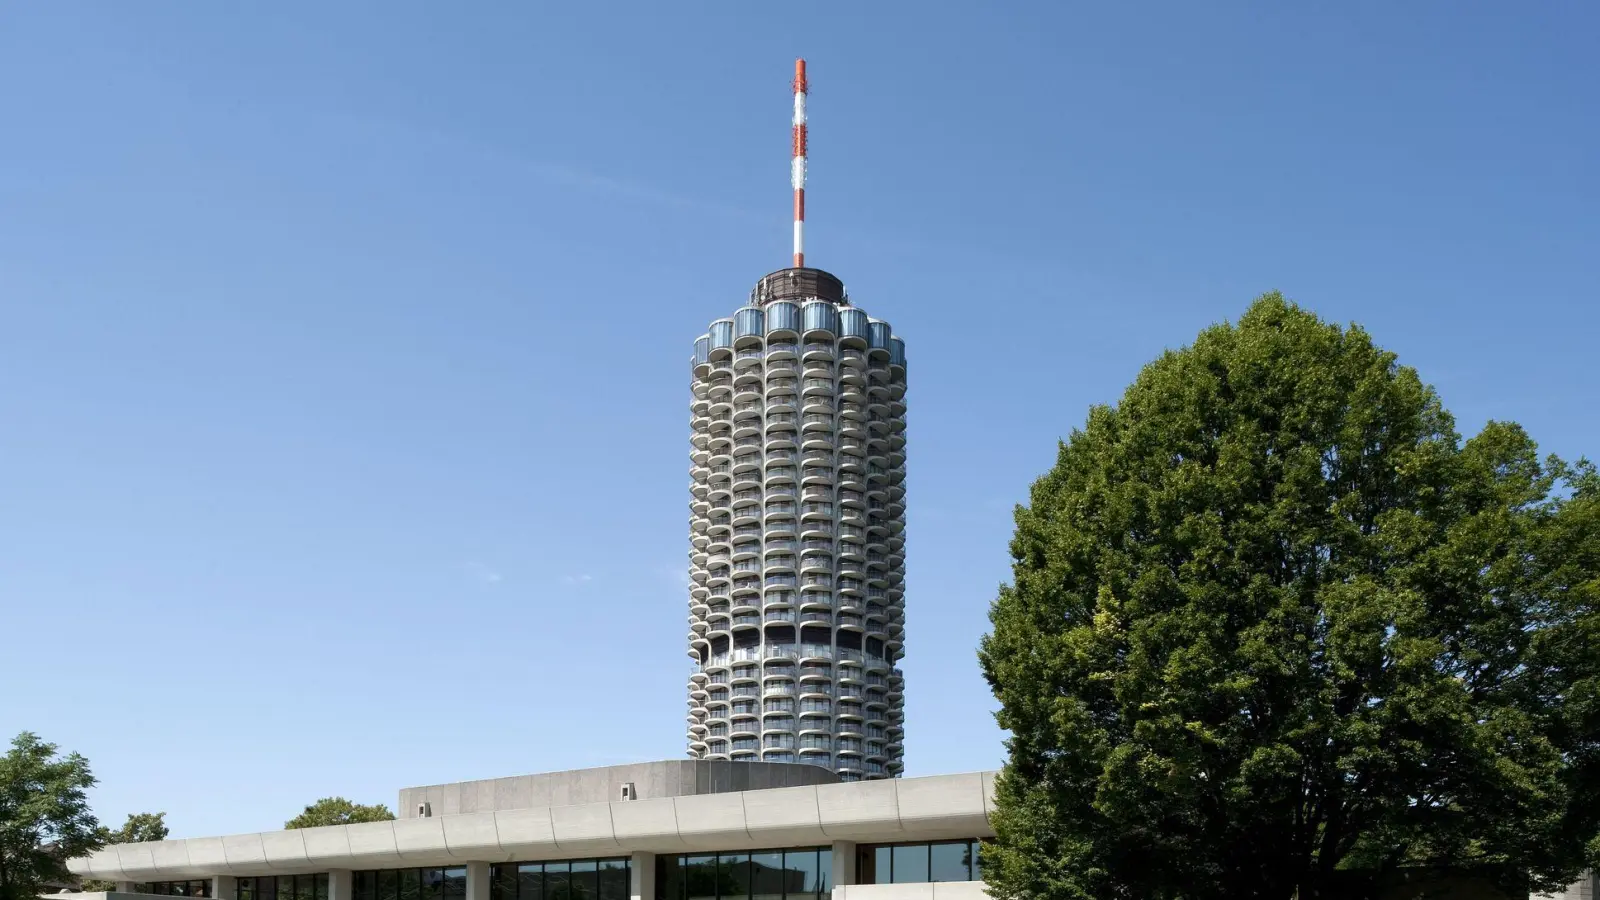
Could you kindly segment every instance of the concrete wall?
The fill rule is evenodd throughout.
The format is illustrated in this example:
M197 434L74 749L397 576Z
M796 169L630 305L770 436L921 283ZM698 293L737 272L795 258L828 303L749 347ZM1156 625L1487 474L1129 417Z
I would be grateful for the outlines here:
M78 876L140 882L226 875L248 875L576 858L645 852L668 853L871 842L929 841L993 836L988 823L995 772L988 772L642 799L635 801L511 809L282 831L113 845L67 863Z
M1596 872L1585 872L1582 878L1577 882L1569 886L1563 891L1550 895L1534 895L1535 898L1548 898L1548 900L1600 900L1600 884L1597 884Z
M832 900L990 900L981 881L953 882L871 885L845 885L834 887Z
M838 776L823 767L801 764L688 760L672 760L406 788L399 791L399 818L416 818L419 803L428 802L433 816L619 801L622 784L634 783L638 800L837 783Z

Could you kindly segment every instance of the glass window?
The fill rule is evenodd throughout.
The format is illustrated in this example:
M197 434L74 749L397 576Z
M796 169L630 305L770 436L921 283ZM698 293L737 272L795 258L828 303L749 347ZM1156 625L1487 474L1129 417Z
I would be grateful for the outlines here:
M256 879L256 896L255 900L276 900L277 894L277 877L268 876Z
M247 877L237 879L236 886L236 894L237 900L254 900L254 879ZM370 898L363 898L358 890L357 895L357 900L370 900Z
M539 863L517 865L517 877L519 888L519 900L541 900L543 889L543 865Z
M593 860L573 861L570 865L570 890L572 900L596 900L597 894L597 863Z
M629 861L625 859L600 860L598 878L598 900L629 900L631 888L630 881Z
M444 900L464 900L466 893L466 869L462 867L444 869L443 894Z
M570 886L570 862L552 862L545 864L543 900L572 900Z
M683 900L683 881L681 857L674 855L662 855L657 857L656 900Z
M928 881L935 882L971 881L970 864L970 844L964 841L957 843L944 843L932 845L930 849L931 856Z
M782 852L773 852L750 853L750 883L752 900L784 900L785 871Z
M744 900L750 895L750 855L741 854L719 854L719 867L721 876L719 882L719 892L722 900Z
M421 869L421 900L443 900L443 870L438 868Z
M865 874L870 871L871 884L887 884L892 883L891 846L880 846L869 850L865 856L869 865L865 866L863 872L858 872L858 880L865 880Z
M421 881L420 870L414 869L398 870L399 900L421 900Z
M315 900L328 900L329 896L329 875L326 873L319 873L308 877L312 878L313 884Z
M923 883L929 881L928 863L929 859L929 846L924 844L892 846L892 883L898 884L909 883Z
M786 875L785 880L785 893L790 898L816 896L827 894L828 875L831 871L831 850L791 850L784 853Z
M374 900L375 872L366 871L352 873L352 888L354 900ZM240 900L247 900L241 895Z
M398 872L393 870L386 870L376 873L376 900L398 900L399 888L399 879Z
M491 886L490 890L491 900L517 900L517 867L509 865L494 865L491 870Z
M684 900L718 900L717 860L715 855L694 855L684 857L683 864Z

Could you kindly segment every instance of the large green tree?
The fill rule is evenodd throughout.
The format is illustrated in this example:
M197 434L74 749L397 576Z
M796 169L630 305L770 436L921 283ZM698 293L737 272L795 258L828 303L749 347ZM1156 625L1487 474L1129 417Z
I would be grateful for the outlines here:
M12 742L10 751L0 759L0 900L35 900L44 884L69 882L73 879L65 864L67 859L96 849L101 843L100 828L90 810L85 792L96 783L86 759L75 753L62 757L55 745L43 742L34 733L22 732Z
M1013 582L1001 588L979 656L1010 736L1009 757L997 784L996 843L985 851L986 877L996 898L1210 898L1284 900L1345 870L1433 865L1492 867L1543 888L1571 882L1584 865L1599 862L1600 688L1600 481L1591 465L1539 459L1534 442L1516 424L1492 423L1464 443L1433 390L1357 327L1337 328L1273 294L1260 298L1237 324L1216 326L1147 366L1115 407L1094 407L1016 514Z
M285 828L289 829L392 820L396 817L385 804L367 805L356 804L342 797L327 797L319 800L305 808L303 812L285 823Z

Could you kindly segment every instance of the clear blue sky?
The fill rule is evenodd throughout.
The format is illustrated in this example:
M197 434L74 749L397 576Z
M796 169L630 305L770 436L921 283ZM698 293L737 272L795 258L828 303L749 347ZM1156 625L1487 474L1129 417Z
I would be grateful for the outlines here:
M104 819L164 809L178 837L272 828L323 794L393 804L398 787L683 754L689 351L709 320L733 312L758 277L788 261L788 80L797 54L813 73L809 259L843 276L856 300L909 342L907 774L992 768L1003 753L974 653L996 585L1007 577L1011 510L1091 404L1114 401L1143 363L1275 288L1333 320L1361 322L1436 385L1468 434L1490 417L1521 420L1546 449L1574 457L1600 448L1595 368L1600 247L1596 8L1586 3L1098 4L772 4L13 3L0 12L0 549L0 733L29 729L90 757L103 782L93 799Z

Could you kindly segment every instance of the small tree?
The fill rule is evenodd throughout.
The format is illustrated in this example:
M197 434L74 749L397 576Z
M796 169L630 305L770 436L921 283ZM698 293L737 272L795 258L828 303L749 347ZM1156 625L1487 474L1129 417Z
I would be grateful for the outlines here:
M393 820L395 815L384 804L368 805L356 804L342 797L330 797L321 799L306 807L302 813L285 823L285 828L290 829Z
M169 830L164 820L165 812L137 813L129 814L124 824L117 830L107 832L105 843L110 844L139 843L167 840Z
M72 877L65 864L67 859L92 851L101 845L101 831L89 808L85 792L96 783L86 759L77 753L60 757L56 745L44 743L34 733L22 732L12 742L11 749L0 761L0 900L35 900L45 883L69 881Z
M1009 758L997 783L996 844L985 851L986 881L999 900L1082 898L1284 900L1345 870L1430 865L1508 869L1536 889L1557 887L1600 858L1595 798L1600 792L1600 480L1591 466L1539 460L1534 443L1517 425L1493 423L1464 444L1431 388L1359 329L1331 326L1273 294L1258 300L1238 324L1217 326L1147 366L1116 407L1095 407L1016 514L1013 583L1001 589L980 655L1009 737Z

